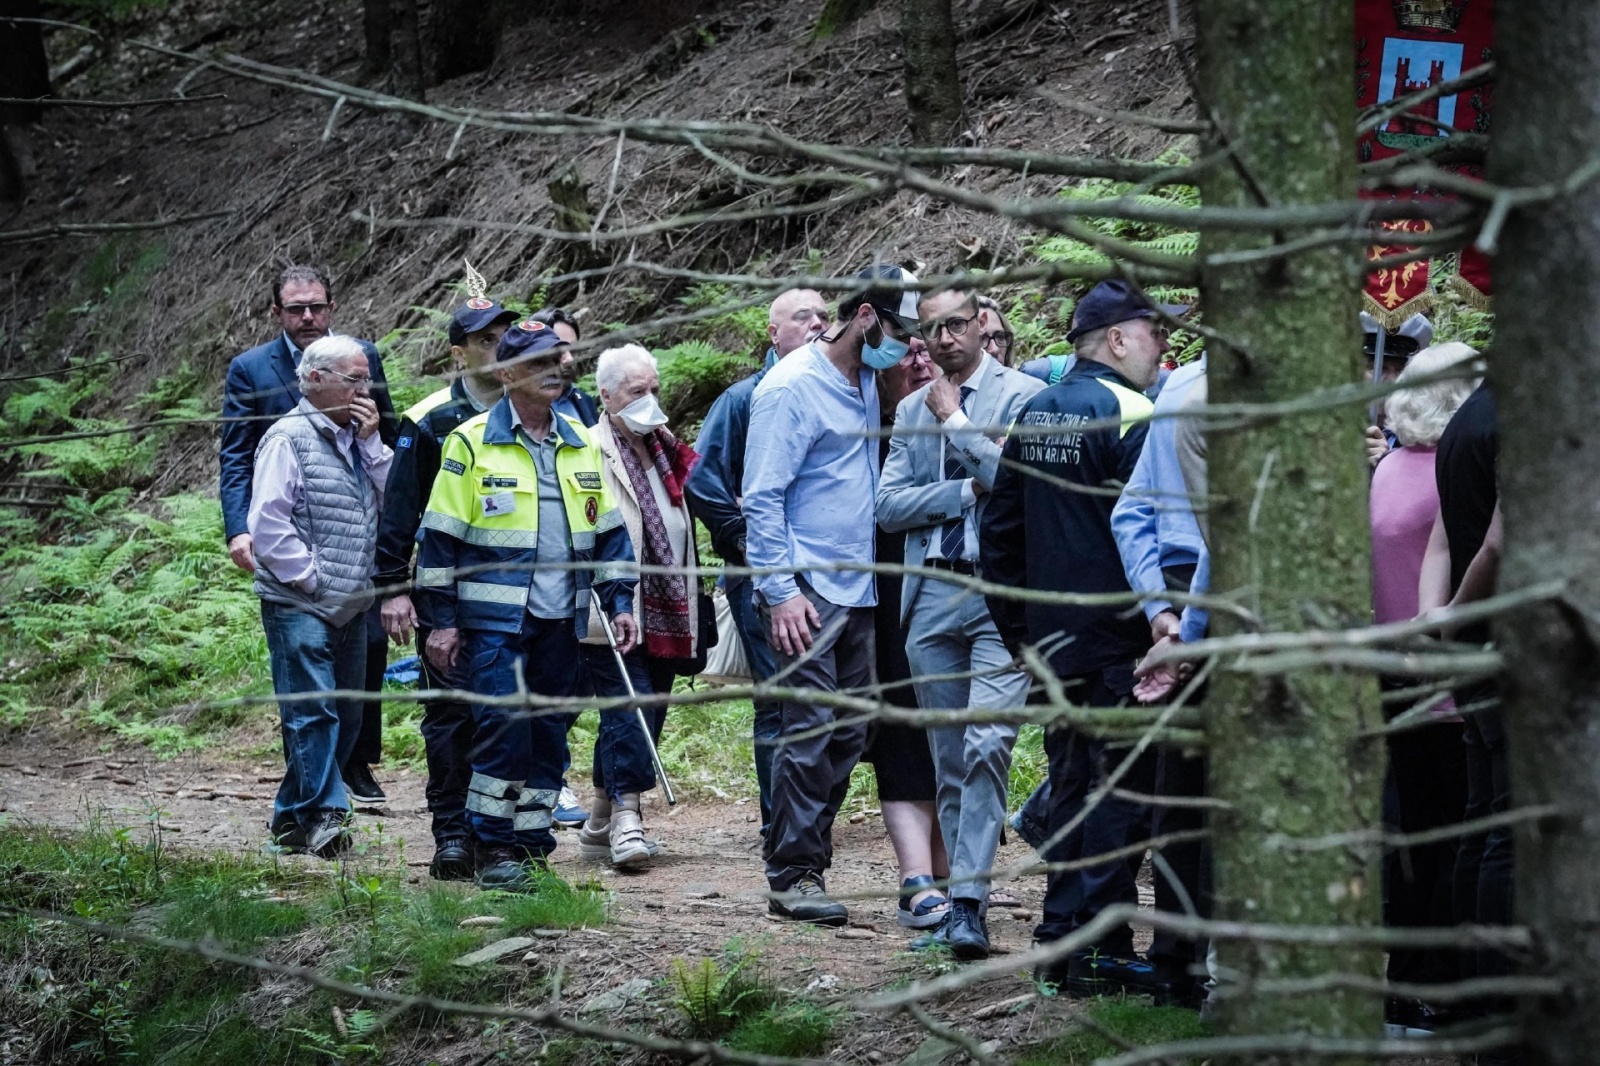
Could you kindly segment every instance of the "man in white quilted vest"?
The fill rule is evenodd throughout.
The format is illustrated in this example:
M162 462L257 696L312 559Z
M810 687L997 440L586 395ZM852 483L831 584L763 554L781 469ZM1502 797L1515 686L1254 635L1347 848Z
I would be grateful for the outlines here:
M248 519L256 564L254 589L259 598L279 710L286 766L270 825L273 841L279 848L333 858L347 846L350 801L338 771L355 742L361 719L361 699L331 696L334 690L362 690L366 656L365 611L372 597L371 575L382 496L393 454L378 436L379 410L370 394L370 368L365 350L352 338L329 335L307 346L297 369L302 401L266 431L257 450Z

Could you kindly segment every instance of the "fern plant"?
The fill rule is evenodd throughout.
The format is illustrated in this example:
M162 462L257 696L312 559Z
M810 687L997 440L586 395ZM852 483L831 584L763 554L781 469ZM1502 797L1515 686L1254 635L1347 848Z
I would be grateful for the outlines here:
M670 979L676 993L673 1005L682 1015L694 1036L707 1039L719 1039L737 1027L742 1020L770 1005L774 999L772 990L746 972L756 958L752 953L734 955L726 966L709 957L692 964L676 957L671 964Z

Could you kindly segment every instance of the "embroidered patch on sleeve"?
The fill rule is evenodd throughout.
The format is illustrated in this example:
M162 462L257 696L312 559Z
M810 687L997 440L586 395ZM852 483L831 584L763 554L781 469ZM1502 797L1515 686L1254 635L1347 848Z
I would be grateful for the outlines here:
M465 466L461 462L451 459L445 459L442 463L442 469L457 476L463 475L465 471Z

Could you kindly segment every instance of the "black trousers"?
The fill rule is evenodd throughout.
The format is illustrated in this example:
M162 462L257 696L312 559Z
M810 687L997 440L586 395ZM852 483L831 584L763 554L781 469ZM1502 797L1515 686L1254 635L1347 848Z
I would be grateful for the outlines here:
M1513 917L1513 857L1511 829L1505 826L1461 839L1455 870L1454 899L1457 921L1487 925L1511 925ZM1471 820L1510 810L1510 774L1505 732L1498 706L1465 715L1464 740L1467 788L1465 820ZM1484 949L1469 957L1462 976L1498 976L1514 972L1512 960L1500 951ZM1499 697L1493 684L1471 686L1455 694L1458 708Z
M1079 869L1050 872L1042 917L1034 936L1041 941L1059 940L1087 923L1107 908L1118 903L1137 904L1136 874L1141 859L1136 854ZM1067 727L1047 729L1045 743L1049 766L1050 804L1049 832L1054 839L1083 811L1090 788L1123 761L1129 749L1125 746L1112 746ZM1148 837L1151 813L1147 805L1108 795L1070 832L1062 836L1045 853L1049 862L1072 862L1103 854ZM1068 697L1084 707L1115 707L1127 704L1134 683L1130 663L1062 680ZM1147 794L1154 791L1159 764L1158 752L1147 748L1119 782L1118 788ZM1109 932L1095 945L1104 953L1126 955L1132 953L1132 928L1127 926Z
M346 764L374 765L382 761L382 705L381 694L384 674L387 667L388 641L381 624L379 605L373 604L367 615L367 647L365 689L375 697L363 702L360 731Z
M437 844L448 838L472 837L466 811L466 803L476 739L476 726L470 703L457 700L432 700L425 702L420 731L423 739L427 769L425 795L432 822L432 833ZM466 690L468 686L460 666L449 674L442 674L433 667L426 655L426 641L432 630L419 625L416 631L416 645L421 662L423 684L430 689Z
M1409 835L1460 823L1467 802L1467 763L1462 722L1435 722L1388 736L1389 765L1384 794L1384 823L1395 831ZM1447 840L1386 850L1383 858L1384 924L1397 928L1453 926L1457 919L1453 897L1459 840ZM1412 983L1451 983L1461 976L1459 950L1396 947L1389 954L1387 973L1390 981Z

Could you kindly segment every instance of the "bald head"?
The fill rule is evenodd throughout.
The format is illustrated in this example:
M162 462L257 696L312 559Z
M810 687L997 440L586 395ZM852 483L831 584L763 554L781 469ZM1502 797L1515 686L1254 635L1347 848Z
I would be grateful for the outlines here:
M830 316L821 293L807 289L792 289L782 293L770 304L768 335L776 354L780 358L814 340L825 332L830 322Z

